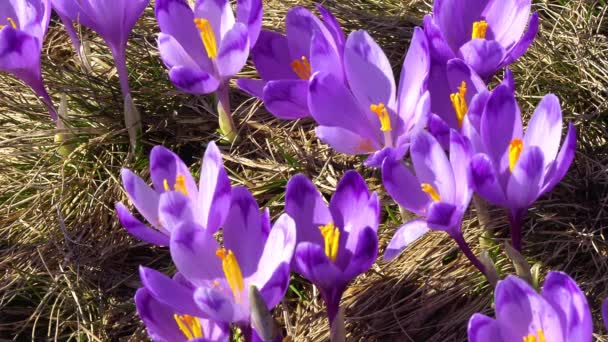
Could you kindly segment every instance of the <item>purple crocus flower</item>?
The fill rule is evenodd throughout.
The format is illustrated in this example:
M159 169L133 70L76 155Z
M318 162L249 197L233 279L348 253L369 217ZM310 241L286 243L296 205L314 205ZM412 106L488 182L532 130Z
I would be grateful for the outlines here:
M328 207L324 202L320 193L308 178L302 175L297 175L290 180L287 186L285 203L286 213L294 219L297 230L297 246L292 265L293 269L312 282L319 290L326 304L330 324L334 320L339 308L339 302L349 282L369 269L376 259L378 244L377 231L379 223L379 201L376 193L370 193L364 180L357 172L351 170L346 173L340 181Z
M122 169L122 181L129 198L139 212L154 228L150 228L133 216L122 203L116 203L116 209L119 219L124 228L134 236L144 241L158 245L169 246L171 231L179 224L179 220L188 217L202 226L211 233L216 232L226 219L229 210L231 193L231 185L223 165L221 154L215 143L210 142L203 158L200 183L198 188L188 168L179 157L167 149L161 146L154 147L150 155L150 170L153 186L149 186L129 169ZM162 208L173 207L177 204L181 205L182 211L178 216L165 216ZM162 193L168 195L161 198Z
M50 0L3 0L0 5L0 70L10 73L21 80L33 89L36 94L41 97L48 109L52 119L56 122L58 118L51 99L44 86L41 70L41 52L43 41L49 25L51 10Z
M342 59L344 50L345 36L336 18L324 7L317 5L319 11L323 20L319 19L307 9L297 6L289 10L286 15L286 35L270 31L262 31L257 44L252 51L252 60L262 80L248 79L239 79L237 83L241 89L253 96L263 100L268 111L277 117L284 119L296 119L311 115L307 104L309 80L316 71L324 71L332 74L340 81L344 81L344 71Z
M431 114L428 123L428 130L441 142L444 147L448 147L450 129L455 129L460 132L467 132L474 128L478 129L481 116L490 93L486 84L475 72L470 66L460 59L452 59L444 66L445 72L441 75L433 74L437 69L431 68L429 86L431 97ZM515 92L513 75L507 66L502 83ZM474 145L474 151L481 152L476 149Z
M261 0L237 0L236 20L229 0L197 0L193 11L185 0L157 0L155 7L155 12L161 31L158 40L158 45L161 57L166 66L170 69L169 76L173 84L182 91L192 94L208 94L216 91L222 109L220 125L224 122L229 125L225 130L226 135L236 132L230 115L229 90L228 81L243 68L249 55L250 48L255 45L260 33L263 8ZM226 114L225 120L222 121L222 114Z
M608 330L608 298L606 298L602 303L601 312L604 325L607 330Z
M148 4L149 0L52 0L52 4L64 23L68 21L77 22L98 33L109 47L113 56L120 82L122 94L124 99L124 108L125 124L128 130L131 146L135 148L137 141L142 129L140 115L133 103L128 80L128 72L126 62L126 51L128 38L134 26ZM71 23L66 28L73 42L77 42ZM79 47L75 45L75 49L79 52Z
M531 118L525 134L523 130L520 111L512 89L502 84L495 89L489 97L480 121L478 137L471 136L483 153L479 153L472 158L470 165L472 185L476 192L490 202L508 209L511 226L512 244L516 249L521 250L521 225L528 208L542 195L552 189L565 175L574 157L576 145L576 130L571 122L564 142L560 150L560 143L562 131L562 115L559 100L555 95L549 94L542 99Z
M410 152L415 175L399 160L385 160L382 169L382 177L384 186L392 198L402 207L424 218L410 221L398 229L388 246L384 256L384 260L391 260L412 242L431 230L443 231L449 234L456 242L463 252L480 271L485 274L485 268L470 249L464 238L461 228L463 217L470 203L472 192L467 177L467 166L472 155L472 148L467 138L452 130L449 141L449 158L439 143L430 133L423 131L414 137Z
M218 244L212 232L195 222L184 221L171 233L170 252L179 273L192 284L193 297L198 309L214 321L237 324L246 331L250 331L250 311L249 286L256 286L269 309L273 308L281 301L288 287L290 276L289 270L296 240L296 233L294 221L287 215L280 216L271 229L268 209L261 213L251 193L242 187L235 187L232 192L231 210L223 224L223 247ZM168 216L180 214L175 212L177 207L161 209L169 212ZM147 289L155 284L146 284Z
M571 341L584 342L592 341L593 325L591 313L585 296L573 279L563 272L551 271L546 278L540 294L525 281L515 276L511 275L497 284L494 301L496 318L491 318L479 313L474 314L469 320L468 329L468 341L473 342L509 342L513 341L536 342L567 342Z
M421 29L416 28L402 68L399 89L397 89L390 63L382 50L365 31L357 31L350 34L345 45L344 62L347 85L332 73L321 71L316 73L310 82L308 103L313 117L319 125L315 131L319 138L339 152L349 154L371 154L365 163L369 166L378 167L386 157L401 159L406 151L411 135L425 126L430 107L429 94L425 89L429 71L429 51L427 39Z
M432 15L427 15L424 19L424 28L431 46L431 55L437 66L441 66L454 57L462 59L474 69L484 80L488 80L501 68L510 64L526 52L533 41L538 30L538 14L534 12L530 18L531 6L531 0L435 0Z
M135 298L135 302L138 313L145 325L150 338L154 341L160 342L171 341L222 342L229 341L230 332L228 324L218 323L208 319L191 315L177 311L171 306L163 303L154 297L153 293L145 287L139 289L136 293Z

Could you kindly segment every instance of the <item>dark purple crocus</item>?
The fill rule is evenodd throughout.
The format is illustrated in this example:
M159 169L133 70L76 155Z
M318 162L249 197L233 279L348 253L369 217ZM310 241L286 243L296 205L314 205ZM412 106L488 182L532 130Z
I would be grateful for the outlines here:
M533 41L538 30L538 14L534 13L530 17L531 7L531 0L435 0L432 14L424 17L424 28L431 47L431 55L437 66L441 67L449 60L453 58L460 58L472 67L484 80L488 80L501 68L510 64L525 53Z
M376 193L370 193L364 180L356 171L348 171L340 181L328 207L323 200L322 196L309 179L302 175L297 175L290 180L287 186L285 203L286 213L294 219L297 230L297 246L292 264L293 269L312 282L319 290L326 304L328 316L331 324L337 314L341 297L349 282L369 269L376 259L378 244L377 231L379 223L379 201Z
M449 141L449 158L439 143L430 133L423 131L414 137L410 151L413 167L415 174L399 160L385 160L382 169L382 177L384 186L392 198L402 207L414 213L423 217L409 222L400 227L391 240L384 255L384 260L392 260L407 246L430 230L444 231L454 239L463 252L480 271L485 274L485 268L473 253L464 238L461 228L463 216L469 205L472 193L467 176L467 166L472 155L472 148L467 138L452 130Z
M512 342L516 341L533 342L592 342L593 328L592 315L585 296L573 279L563 272L551 271L547 276L540 294L525 281L510 274L506 279L499 281L495 289L494 302L496 319L477 313L469 319L468 330L468 342Z
M316 71L323 71L333 74L339 81L344 81L344 69L342 59L344 51L345 36L336 18L324 7L317 5L319 11L323 20L319 19L307 9L297 6L290 9L286 15L286 35L270 31L262 31L256 46L252 51L252 60L262 80L248 79L239 79L237 83L241 89L253 96L263 100L268 111L277 117L284 119L296 119L311 115L307 104L309 80Z
M181 312L169 305L165 304L157 299L151 291L144 287L139 289L136 293L135 298L135 303L139 316L146 326L148 334L153 341L158 342L180 342L185 341L208 342L229 342L230 330L227 324L218 323L209 319L204 318L191 315ZM191 302L194 303L193 298L189 298Z
M429 89L431 96L431 115L428 122L428 129L447 149L450 129L455 129L460 132L464 133L475 127L479 128L479 122L489 95L488 87L469 65L459 59L452 59L444 66L445 71L441 76L433 73L437 70L432 68L429 83ZM502 84L507 85L513 92L515 88L513 75L507 66ZM481 152L476 149L474 145L474 152Z
M188 168L176 154L161 146L154 147L150 155L150 173L152 180L152 187L148 186L145 181L128 169L123 169L121 174L124 188L130 200L138 211L149 223L153 228L146 225L133 216L122 203L116 203L116 209L119 219L124 228L134 236L144 241L158 245L169 246L171 231L175 229L179 221L187 218L196 222L212 233L217 231L228 215L231 193L231 185L223 165L221 154L215 143L210 142L203 158L200 182L198 187ZM167 208L173 208L178 204L181 211L177 214L171 215L165 215L166 211L160 209ZM168 195L161 199L162 194Z
M571 122L564 142L560 150L560 143L562 132L562 115L559 100L555 95L549 94L542 99L531 118L524 134L520 111L512 89L502 84L495 89L489 97L480 121L478 135L469 135L474 144L479 145L482 152L472 158L470 165L472 185L476 192L491 203L508 209L511 226L512 244L516 249L521 250L521 226L528 209L540 196L549 191L564 177L574 157L576 145L576 130Z
M416 28L408 51L404 61L398 90L395 84L392 68L384 52L365 31L357 31L350 34L345 44L344 63L347 84L333 73L321 71L314 74L309 86L309 106L312 116L319 125L315 131L318 137L338 152L355 155L360 154L370 154L366 162L368 166L379 167L385 158L401 159L406 152L411 135L425 127L430 107L429 94L426 89L430 61L427 40L421 29Z
M249 335L250 327L251 306L249 296L249 288L256 285L268 309L274 308L282 299L288 287L290 276L290 265L296 241L296 228L292 219L286 215L280 216L271 229L268 209L261 213L255 200L249 191L242 187L235 187L232 192L232 198L230 210L226 219L222 225L222 246L217 242L213 233L196 222L188 221L186 216L181 216L184 220L171 232L170 253L179 273L191 284L196 307L211 319L218 322L235 323ZM160 209L168 212L168 216L175 215L176 207ZM154 284L147 284L146 288L155 288Z
M10 73L20 79L34 90L48 108L51 118L57 122L58 118L50 97L44 86L41 70L41 53L43 41L49 25L51 10L50 0L2 0L0 4L0 70Z
M122 94L124 99L124 108L125 124L128 130L131 146L135 147L142 129L140 115L134 105L129 86L128 73L126 62L126 51L128 38L134 26L148 4L149 0L52 0L53 7L57 12L65 24L67 20L75 22L87 27L99 34L109 47L113 56L120 82ZM66 26L72 40L77 42L71 24ZM78 46L74 46L78 50Z
M245 66L251 48L255 45L261 30L262 10L261 0L237 0L236 20L229 0L197 0L193 10L185 0L157 0L154 8L161 32L157 41L162 60L169 69L169 76L173 84L182 91L192 94L207 94L216 92L223 111L220 115L220 123L230 125L223 130L226 136L236 133L231 116L229 96L229 80Z

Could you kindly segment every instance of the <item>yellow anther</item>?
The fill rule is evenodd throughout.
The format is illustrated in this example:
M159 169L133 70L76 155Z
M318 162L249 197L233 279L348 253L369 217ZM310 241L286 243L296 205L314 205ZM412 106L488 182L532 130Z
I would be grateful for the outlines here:
M481 20L473 23L472 38L473 39L479 38L480 39L485 39L488 26L488 24L485 20Z
M517 138L512 140L509 146L508 154L509 158L509 168L511 172L512 172L517 163L522 152L524 147L523 145L523 141L521 139Z
M244 282L241 270L237 260L234 254L231 250L227 250L223 248L218 248L216 251L216 256L222 260L222 267L227 281L233 293L234 297L237 302L240 302L241 297L244 287Z
M532 334L528 335L523 337L523 342L546 342L546 337L545 339L544 333L542 329L538 329L537 332L536 336Z
M466 82L462 81L461 85L458 89L458 93L451 93L450 97L453 107L455 111L459 126L461 128L463 123L464 117L468 111L468 107L466 101L466 95L467 89Z
M176 191L180 192L188 197L188 193L186 185L186 179L184 175L178 174L175 181L174 187L174 191ZM171 189L167 180L168 179L164 179L163 182L163 187L165 191L171 191Z
M200 18L196 18L194 21L196 28L199 30L201 38L204 44L207 53L209 58L214 59L217 57L218 53L217 44L215 34L213 29L210 23L207 19Z
M439 194L434 187L430 184L426 183L422 183L421 186L421 190L429 195L432 200L436 202L440 202L441 200L441 198Z
M374 104L370 105L370 110L377 115L381 123L381 131L385 132L389 132L392 130L391 125L390 117L388 111L383 103L377 103L379 104Z
M311 77L312 73L312 69L310 63L307 58L308 57L302 56L300 60L295 60L290 64L293 70L299 78L303 80L307 80Z
M320 226L319 228L324 239L324 243L325 253L332 262L336 261L339 248L339 244L340 232L338 228L334 226L333 221L324 226Z
M15 21L10 17L8 17L7 20L11 25L13 29L17 29L18 27ZM4 28L7 25L0 25L0 29Z
M200 338L204 337L201 324L198 318L188 315L180 315L174 314L174 318L180 330L185 336L188 340L196 338Z

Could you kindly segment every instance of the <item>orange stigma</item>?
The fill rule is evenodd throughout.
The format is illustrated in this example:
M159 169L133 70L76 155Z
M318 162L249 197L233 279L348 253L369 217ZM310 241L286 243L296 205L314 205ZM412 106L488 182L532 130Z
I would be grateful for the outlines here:
M174 187L174 191L176 191L180 192L185 195L188 196L188 192L186 186L186 179L184 175L178 174L175 181ZM171 191L171 189L167 180L168 179L164 179L163 182L163 186L165 191Z
M508 154L509 158L509 168L511 172L512 172L516 165L524 148L523 141L517 138L512 140L509 146Z
M312 69L307 57L303 56L302 56L300 60L295 60L290 64L293 70L299 78L303 80L307 80L311 77L312 73Z
M180 315L174 314L174 318L180 330L188 340L205 337L203 335L202 327L198 318L193 316L187 315Z

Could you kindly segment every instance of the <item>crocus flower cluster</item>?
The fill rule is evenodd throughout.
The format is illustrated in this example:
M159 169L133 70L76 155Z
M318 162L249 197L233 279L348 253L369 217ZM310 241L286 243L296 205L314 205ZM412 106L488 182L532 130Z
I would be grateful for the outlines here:
M566 342L570 341L585 342L592 341L593 323L590 309L585 296L574 280L565 273L553 271L548 273L541 292L539 293L525 281L515 276L509 276L497 284L494 301L496 318L491 318L479 313L475 314L470 318L468 326L468 338L470 342L508 342L513 341L536 342Z
M44 37L48 29L51 13L51 5L50 0L4 0L0 6L0 70L10 73L24 82L40 97L47 107L51 118L57 122L58 118L51 99L44 85L41 69L41 53Z

